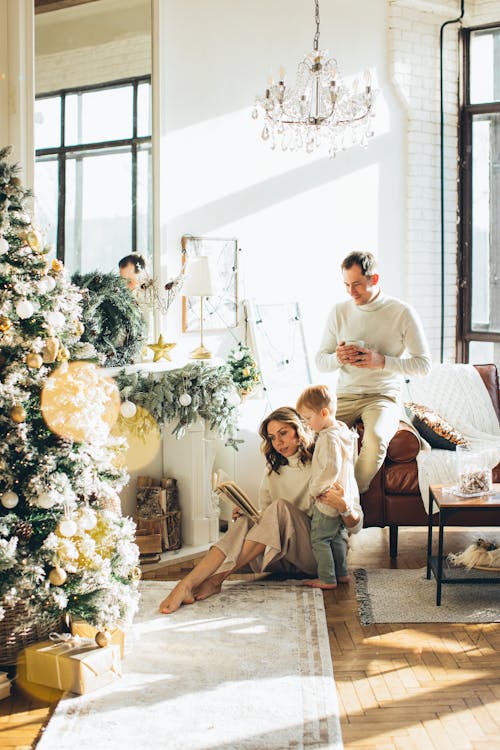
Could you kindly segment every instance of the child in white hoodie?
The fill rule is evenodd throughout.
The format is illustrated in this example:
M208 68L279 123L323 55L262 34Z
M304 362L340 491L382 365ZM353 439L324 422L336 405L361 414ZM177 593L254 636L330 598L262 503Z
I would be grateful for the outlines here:
M354 505L359 506L359 493L354 474L354 463L357 452L356 436L343 422L335 420L336 403L327 386L319 385L307 388L299 397L296 408L303 420L317 435L312 462L312 474L309 489L314 502L311 527L311 545L318 564L318 579L305 581L305 585L325 589L333 589L337 587L337 582L345 583L350 581L347 565L347 544L348 534L341 517L351 515ZM322 494L337 481L343 486L348 510L340 514L338 510L323 501Z

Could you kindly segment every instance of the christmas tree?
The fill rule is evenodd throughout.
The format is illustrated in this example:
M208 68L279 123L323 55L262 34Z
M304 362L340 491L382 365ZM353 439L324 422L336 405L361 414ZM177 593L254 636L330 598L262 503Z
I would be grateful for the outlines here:
M94 365L84 359L96 354L91 345L78 343L83 330L80 305L81 291L66 280L61 261L49 259L50 247L45 246L27 211L29 195L17 176L18 168L8 162L9 148L0 150L0 618L10 617L20 628L29 623L45 623L67 614L78 617L103 630L131 617L137 602L138 555L132 521L121 516L118 493L128 477L117 460L121 441L108 435L121 405L116 384Z
M230 369L232 378L241 395L245 395L252 391L260 381L260 375L254 358L250 348L246 345L239 343L237 347L233 348L228 355L227 363Z

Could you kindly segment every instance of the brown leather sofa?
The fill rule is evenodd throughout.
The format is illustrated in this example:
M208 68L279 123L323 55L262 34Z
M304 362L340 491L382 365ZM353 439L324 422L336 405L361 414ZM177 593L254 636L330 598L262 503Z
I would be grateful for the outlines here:
M386 458L380 470L373 479L367 492L360 497L364 513L364 527L390 527L390 558L397 558L398 530L400 526L428 526L428 519L419 490L416 458L420 445L418 435L414 429L401 421L399 429L389 444ZM500 396L498 374L496 364L475 365L487 389L500 421ZM454 518L455 524L459 526L477 526L477 520L470 519L470 514L465 510ZM493 482L500 482L500 463L493 469ZM438 517L436 513L433 522L437 523ZM496 520L500 524L500 517ZM360 430L362 435L362 424Z

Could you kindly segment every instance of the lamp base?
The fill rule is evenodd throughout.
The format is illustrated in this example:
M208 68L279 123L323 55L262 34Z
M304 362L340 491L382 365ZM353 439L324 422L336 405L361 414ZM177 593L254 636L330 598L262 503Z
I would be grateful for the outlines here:
M193 350L189 356L193 359L208 359L212 358L211 352L206 349L202 344L200 346Z

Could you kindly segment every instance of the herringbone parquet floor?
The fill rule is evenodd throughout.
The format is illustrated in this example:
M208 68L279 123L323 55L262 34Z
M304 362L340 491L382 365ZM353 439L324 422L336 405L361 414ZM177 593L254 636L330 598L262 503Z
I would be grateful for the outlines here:
M339 696L345 750L500 750L500 624L476 625L424 624L360 626L354 589L352 585L325 592L325 600L333 664ZM27 750L35 746L38 735L50 715L51 706L15 692L12 698L0 702L0 749L5 750ZM371 568L389 567L387 530L369 529L359 534L350 553L351 566ZM401 568L422 567L425 563L427 532L423 529L400 530L400 547L397 566ZM448 550L461 551L476 538L478 530L470 535L450 529L447 533ZM147 576L164 579L181 577L182 568ZM499 541L500 532L495 530L489 535Z

